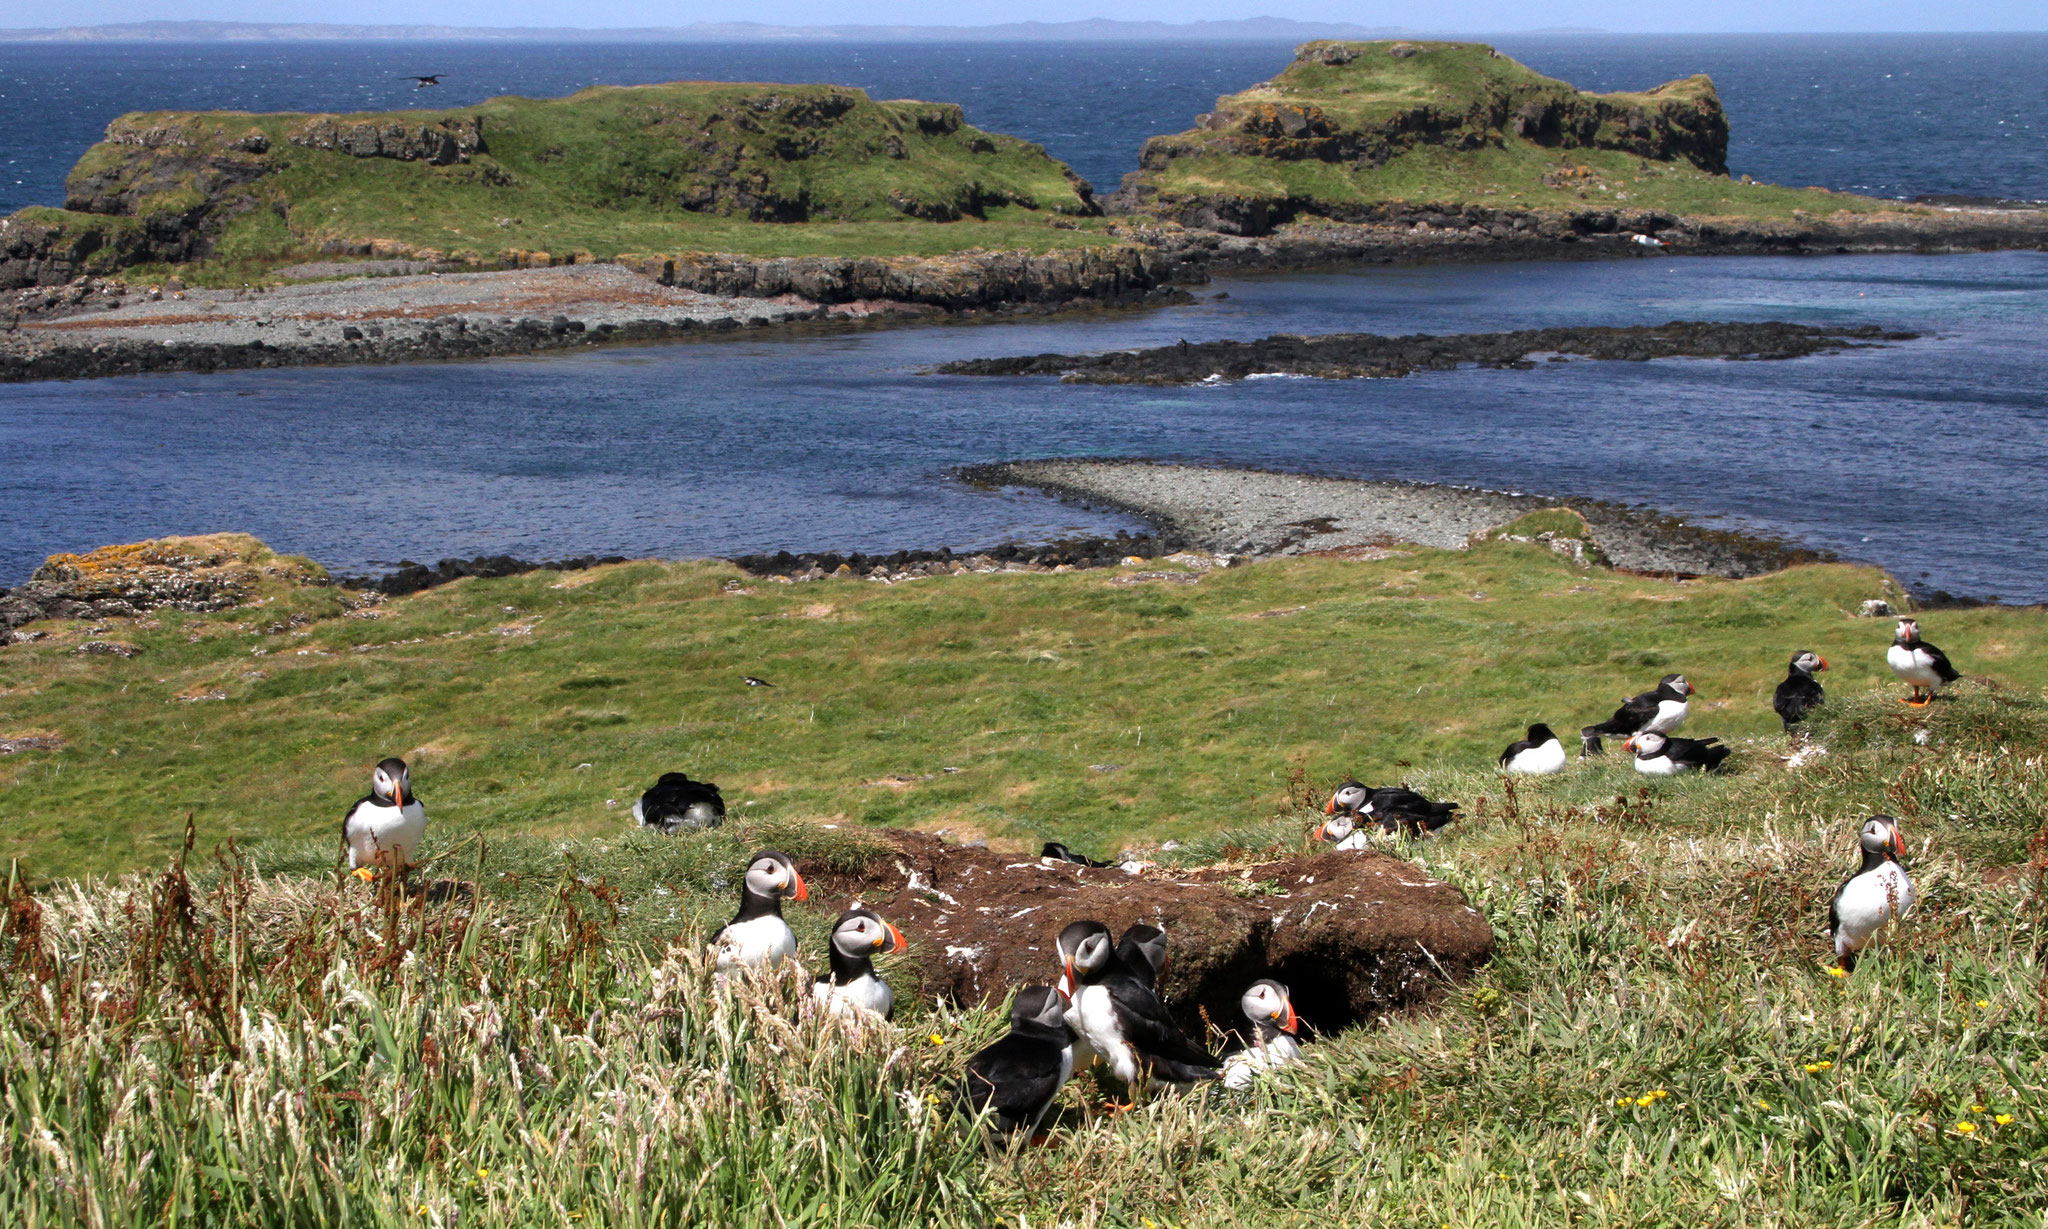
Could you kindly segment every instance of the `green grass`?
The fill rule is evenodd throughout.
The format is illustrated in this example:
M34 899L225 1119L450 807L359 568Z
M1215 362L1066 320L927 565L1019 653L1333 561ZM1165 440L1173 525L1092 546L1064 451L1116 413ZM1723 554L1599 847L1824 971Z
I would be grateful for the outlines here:
M277 590L267 606L120 630L144 649L130 661L71 655L80 628L0 653L0 733L61 732L65 749L0 758L5 834L43 886L9 882L0 939L0 1214L7 1225L1061 1225L1092 1226L2031 1225L2048 1213L2047 893L2048 615L2010 608L1926 613L1922 625L1974 679L1925 711L1901 707L1880 662L1889 623L1847 613L1888 582L1843 565L1686 586L1572 567L1536 547L1495 543L1366 563L1291 559L1211 574L1194 586L1110 587L1106 573L952 577L889 588L844 580L726 594L727 568L656 564L458 584L386 605L379 620L337 618L332 590ZM896 1030L844 1036L773 986L720 985L701 956L747 850L774 843L812 869L860 863L872 838L830 815L1104 841L1181 835L1180 861L1301 848L1319 790L1349 770L1464 800L1468 814L1429 844L1387 847L1464 890L1496 930L1496 959L1430 1009L1314 1040L1307 1060L1252 1093L1166 1097L1114 1120L1082 1116L1085 1081L1067 1091L1051 1147L992 1156L940 1111L965 1054L1001 1031L999 1011L906 1002ZM1531 716L1567 728L1668 668L1701 685L1689 732L1739 740L1729 774L1645 783L1617 756L1511 785L1491 759ZM333 820L375 756L428 743L415 774L434 820L431 875L467 887L400 905L334 875ZM1819 924L1862 815L1900 815L1921 900L1892 950L1837 980ZM673 841L630 832L602 799L675 765L721 780L739 806L726 829ZM1827 753L1788 767L1767 696L1794 647L1828 655L1830 698L1812 732ZM820 952L835 900L790 908L805 951ZM51 883L54 872L127 867L135 877ZM217 684L231 700L180 704L173 693ZM933 772L899 792L863 780ZM177 855L189 806L197 849Z
M1571 565L1537 546L1499 542L1365 563L1297 559L1211 572L1196 584L1112 584L1115 573L972 575L886 586L852 578L791 585L745 580L723 564L643 564L456 584L344 618L334 589L281 590L268 605L203 616L161 611L146 626L109 632L140 646L132 660L77 655L84 627L50 624L51 638L0 653L0 736L58 734L62 750L0 758L0 858L22 857L37 876L127 869L160 861L192 812L204 844L233 837L329 837L381 756L405 755L439 832L586 836L617 831L634 797L664 770L720 782L735 809L796 819L938 828L1025 845L1054 838L1100 853L1266 819L1288 802L1289 776L1395 778L1438 761L1484 767L1533 719L1574 730L1668 670L1685 670L1702 690L1693 727L1707 735L1780 742L1768 699L1794 650L1814 648L1835 664L1826 681L1845 694L1885 683L1889 624L1850 613L1891 584L1874 569L1819 565L1743 582L1671 583ZM1963 667L2033 692L2048 684L2048 615L1988 608L1929 615L1924 627ZM742 687L743 672L775 681L772 690Z

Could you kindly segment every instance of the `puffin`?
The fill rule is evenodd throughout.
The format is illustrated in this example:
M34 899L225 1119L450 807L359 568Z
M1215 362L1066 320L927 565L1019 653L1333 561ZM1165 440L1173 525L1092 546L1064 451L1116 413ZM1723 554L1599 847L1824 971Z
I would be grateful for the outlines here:
M1509 745L1499 758L1500 767L1507 773L1522 775L1548 775L1563 771L1567 763L1567 756L1562 743L1547 724L1535 723L1528 726L1525 738Z
M1098 929L1099 923L1084 921L1071 924L1062 930L1055 940L1055 953L1062 972L1055 990L1066 1003L1065 1018L1075 1036L1072 1045L1075 1070L1094 1066L1101 1058L1087 1038L1081 1034L1079 1012L1074 1002L1079 988L1072 975L1072 960L1081 941Z
M1222 1078L1225 1087L1237 1090L1248 1089L1263 1074L1298 1060L1301 1050L1298 1038L1299 1019L1292 1005L1289 987L1273 979L1262 979L1253 983L1240 998L1241 1010L1254 1026L1252 1045L1226 1058Z
M351 874L368 882L379 867L401 873L411 862L425 831L426 822L422 803L411 790L408 765L400 758L392 757L380 761L372 771L372 793L353 804L345 814L342 831L348 849Z
M989 1112L991 1128L1009 1139L1021 1134L1034 1138L1061 1087L1075 1070L1074 1037L1066 1021L1067 999L1054 987L1028 984L1017 992L1011 1003L1009 1033L969 1057L955 1097L960 1108L971 1115Z
M1109 862L1095 860L1077 852L1060 842L1046 842L1042 849L1041 858L1073 864L1088 868L1106 868L1117 864Z
M780 911L785 896L800 902L808 900L808 889L791 859L776 850L762 850L752 855L742 880L740 909L734 918L713 937L717 968L722 972L741 966L759 968L795 958L796 937Z
M706 829L720 827L725 819L726 809L718 786L712 783L692 780L684 772L669 772L662 775L655 784L641 795L632 808L633 819L641 826L669 836L682 829Z
M834 926L828 945L830 972L818 976L813 985L813 1000L831 1014L845 1016L865 1011L888 1021L893 1018L894 995L889 986L877 974L871 961L875 954L900 953L908 948L901 931L869 909L856 905L841 913Z
M1327 816L1348 815L1355 820L1360 816L1373 818L1387 834L1405 830L1410 835L1423 835L1441 828L1454 818L1460 804L1435 802L1404 786L1370 789L1352 778L1339 786L1325 807ZM1342 847L1343 833L1333 831L1330 839L1337 839ZM1323 830L1319 830L1317 839L1323 839Z
M1861 866L1844 879L1830 902L1827 925L1842 971L1852 973L1860 954L1869 948L1885 925L1911 908L1915 887L1898 859L1903 852L1903 839L1895 817L1878 813L1863 823L1859 836Z
M1668 735L1681 726L1689 714L1689 700L1696 690L1683 675L1673 673L1663 677L1656 688L1627 699L1607 721L1581 728L1582 755L1603 755L1602 735L1626 736L1644 732Z
M1961 677L1942 650L1920 638L1917 620L1903 617L1898 621L1893 644L1887 651L1887 661L1899 678L1913 687L1911 698L1900 698L1900 702L1915 707L1926 707L1943 684L1956 681Z
M1639 774L1654 776L1675 776L1688 771L1713 771L1731 754L1732 748L1720 744L1719 738L1693 739L1672 737L1656 733L1637 733L1626 740L1623 749L1635 753L1634 767Z
M434 87L440 85L440 79L445 73L424 75L408 75L398 79L414 81L416 90Z
M1810 651L1802 650L1794 655L1789 664L1786 678L1778 685L1774 694L1773 708L1780 717L1785 731L1790 734L1794 726L1802 722L1811 710L1823 703L1825 696L1824 688L1813 676L1815 672L1829 669L1825 659Z
M1118 941L1116 951L1118 958L1126 962L1147 987L1156 990L1159 978L1163 976L1168 965L1167 936L1162 928L1146 924L1137 924L1127 929Z
M1353 851L1369 848L1369 837L1367 832L1357 825L1357 813L1349 811L1339 811L1332 814L1315 829L1312 840L1333 843L1336 851Z
M1114 949L1108 929L1099 922L1087 922L1065 965L1078 990L1072 1004L1079 1017L1077 1031L1089 1041L1114 1076L1133 1092L1154 1081L1184 1087L1220 1077L1220 1064L1212 1055L1186 1038L1171 1019L1159 997Z

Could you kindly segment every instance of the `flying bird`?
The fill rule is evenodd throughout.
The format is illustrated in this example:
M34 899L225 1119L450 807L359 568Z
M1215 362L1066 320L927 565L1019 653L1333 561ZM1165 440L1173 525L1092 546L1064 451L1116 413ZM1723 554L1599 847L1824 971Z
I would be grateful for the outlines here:
M440 77L446 74L435 74L431 75L418 75L402 76L398 79L415 81L415 90L438 86L440 82Z
M749 688L772 687L775 685L763 679L749 675L742 675L742 680Z

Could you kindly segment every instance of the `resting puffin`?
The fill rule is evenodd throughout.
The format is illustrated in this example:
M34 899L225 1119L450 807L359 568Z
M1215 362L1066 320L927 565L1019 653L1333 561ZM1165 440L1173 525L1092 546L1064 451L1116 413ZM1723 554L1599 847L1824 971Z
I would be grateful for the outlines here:
M1815 672L1828 670L1825 659L1810 651L1800 651L1791 659L1786 679L1777 686L1772 704L1788 733L1826 699L1824 688L1813 676Z
M1146 924L1138 924L1127 929L1118 941L1116 953L1148 987L1156 991L1159 978L1163 976L1168 964L1168 941L1164 929Z
M720 827L725 819L726 809L718 786L712 783L691 780L683 772L670 772L662 775L654 786L643 793L632 808L633 817L639 825L670 835L681 829L705 829Z
M1638 733L1624 742L1624 750L1634 751L1634 768L1639 774L1655 776L1675 776L1687 771L1710 771L1716 769L1731 753L1732 749L1721 744L1718 738L1698 739L1677 738L1655 733Z
M1241 998L1241 1009L1254 1026L1252 1045L1226 1058L1222 1079L1226 1087L1237 1090L1248 1089L1261 1075L1298 1060L1301 1048L1297 1037L1299 1021L1292 1004L1288 987L1270 978L1254 982Z
M1689 699L1697 691L1683 675L1674 673L1664 676L1656 688L1626 700L1607 721L1582 728L1582 755L1603 755L1602 735L1624 736L1644 732L1668 735L1681 726L1689 714Z
M1547 724L1536 723L1528 726L1525 738L1509 745L1499 758L1500 767L1507 773L1522 775L1548 775L1563 771L1567 764L1567 756L1562 743Z
M1369 789L1354 779L1346 782L1335 791L1324 809L1327 815L1372 818L1386 833L1405 832L1411 835L1423 835L1441 828L1454 819L1460 804L1435 802L1404 786ZM1343 834L1334 832L1330 839L1337 839L1342 848ZM1317 831L1319 840L1330 825Z
M764 967L795 958L796 937L780 911L785 896L800 902L809 899L806 885L789 857L775 850L762 850L751 857L741 885L741 906L735 917L713 937L717 968L723 972L738 967Z
M1073 864L1088 868L1105 868L1115 865L1114 863L1095 860L1073 850L1061 842L1046 842L1042 849L1041 858Z
M367 881L374 876L376 867L401 873L411 862L426 828L423 806L410 787L409 768L401 758L385 758L373 768L371 794L357 801L345 815L342 829L352 873Z
M1918 623L1912 619L1899 619L1894 641L1887 653L1887 661L1898 677L1913 686L1913 695L1899 701L1915 707L1925 707L1943 684L1956 681L1961 677L1947 657L1938 647L1920 639Z
M1134 1092L1152 1080L1182 1087L1220 1077L1220 1065L1213 1056L1184 1037L1153 990L1114 950L1108 928L1091 921L1067 962L1068 972L1079 988L1073 1002L1078 1015L1078 1030L1100 1055L1112 1074Z
M1019 990L1012 1001L1009 1033L970 1057L956 1092L958 1105L968 1114L991 1113L990 1125L1003 1136L1034 1135L1050 1109L1059 1090L1075 1069L1073 1035L1066 1022L1067 1000L1056 988L1031 984Z
M893 991L875 972L871 957L880 953L900 953L908 948L902 933L868 908L854 906L839 915L828 943L830 971L817 977L813 985L813 999L831 1014L845 1016L863 1010L887 1020L893 1019Z
M1337 811L1317 827L1312 836L1313 841L1332 842L1337 851L1353 851L1369 848L1369 834L1358 825L1358 814L1350 811Z
M1879 813L1865 822L1860 831L1861 864L1858 870L1846 877L1829 903L1828 928L1843 972L1852 972L1860 954L1871 946L1881 930L1893 919L1904 914L1914 902L1914 886L1899 860L1904 848L1896 818Z

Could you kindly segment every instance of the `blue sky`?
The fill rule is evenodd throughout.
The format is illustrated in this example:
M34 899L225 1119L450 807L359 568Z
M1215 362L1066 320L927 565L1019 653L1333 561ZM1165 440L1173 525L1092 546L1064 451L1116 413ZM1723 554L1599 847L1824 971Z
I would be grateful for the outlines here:
M1105 16L1172 21L1237 18L1261 12L1276 16L1445 31L1498 32L1547 27L1588 27L1632 32L2048 30L2048 4L2041 0L1958 0L1932 5L1923 0L1566 0L1434 0L1426 5L1285 0L1250 8L1240 0L905 0L860 3L826 0L758 0L742 5L694 0L590 0L570 6L555 0L447 0L429 5L413 0L342 0L309 7L300 0L36 0L0 0L0 26L48 26L170 19L607 27L680 25L698 21L746 20L787 24L861 23L970 25L1035 19L1053 21Z

